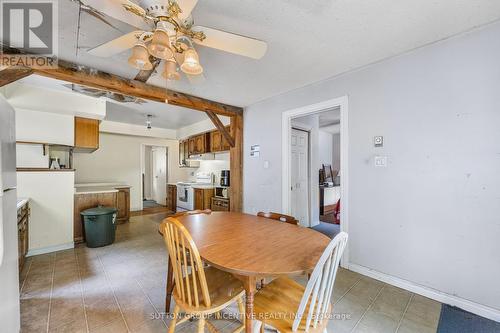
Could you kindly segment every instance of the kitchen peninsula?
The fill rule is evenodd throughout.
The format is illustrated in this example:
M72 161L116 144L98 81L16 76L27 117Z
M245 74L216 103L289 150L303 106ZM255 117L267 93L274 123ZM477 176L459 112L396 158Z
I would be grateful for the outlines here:
M116 207L118 211L117 214L116 223L121 224L128 222L130 217L130 186L126 184L116 183L86 183L82 184L75 184L74 211L74 240L75 244L85 242L84 231L82 221L80 214L84 210L98 206Z

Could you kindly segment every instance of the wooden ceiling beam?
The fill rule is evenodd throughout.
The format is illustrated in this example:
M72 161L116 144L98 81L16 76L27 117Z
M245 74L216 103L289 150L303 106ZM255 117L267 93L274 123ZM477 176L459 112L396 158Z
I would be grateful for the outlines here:
M84 85L89 87L158 102L188 108L195 110L204 112L209 111L219 115L228 116L240 115L244 112L242 108L221 103L202 98L160 87L149 85L144 82L124 78L88 67L75 64L61 60L59 60L57 68L16 68L18 77L9 71L9 76L5 76L5 82L9 83L21 78L20 73L27 75L31 73L46 77L65 81L76 84ZM9 51L0 55L0 60L12 54L19 54L18 50ZM3 70L1 76L0 82L4 81Z
M229 143L230 147L235 147L235 140L227 130L227 129L223 124L219 118L213 111L207 110L206 112L208 116L217 129L219 130L227 142Z
M14 68L10 67L0 71L0 87L2 87L6 85L28 76L32 74L33 70L29 68Z

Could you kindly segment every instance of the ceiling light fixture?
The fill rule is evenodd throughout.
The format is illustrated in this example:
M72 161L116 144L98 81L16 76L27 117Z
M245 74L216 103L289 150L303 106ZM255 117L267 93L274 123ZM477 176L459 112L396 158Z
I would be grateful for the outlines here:
M128 63L133 67L139 70L150 70L154 67L153 66L149 59L149 54L144 42L140 41L133 47L132 52L132 54L128 60Z
M168 29L167 23L163 21L159 21L157 25L156 29L153 35L151 43L148 48L150 54L155 57L166 60L172 58L174 54L171 48L170 43L170 39L168 33Z
M180 79L180 75L178 71L176 60L173 58L170 59L166 59L164 69L162 76L168 80L178 80Z
M199 57L195 49L191 47L184 53L184 61L181 66L181 70L185 73L189 75L198 75L202 73L203 73L203 68L200 63L199 61Z

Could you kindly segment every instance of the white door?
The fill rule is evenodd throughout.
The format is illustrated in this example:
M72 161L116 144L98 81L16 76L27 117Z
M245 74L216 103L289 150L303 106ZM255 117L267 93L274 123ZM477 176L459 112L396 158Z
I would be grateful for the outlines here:
M309 167L309 132L293 129L292 128L291 137L291 215L298 219L302 226L310 226L309 215Z
M165 147L154 147L152 150L152 166L153 170L152 175L152 186L153 198L157 203L162 205L166 205L166 194L167 176L166 172L167 162L167 152Z

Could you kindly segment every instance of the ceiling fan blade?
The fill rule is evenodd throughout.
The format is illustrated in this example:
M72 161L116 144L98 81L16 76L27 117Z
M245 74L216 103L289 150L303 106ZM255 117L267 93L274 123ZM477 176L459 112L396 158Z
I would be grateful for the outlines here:
M267 50L267 43L263 41L215 29L201 26L195 26L191 29L194 31L203 31L207 37L202 41L194 39L194 43L201 45L248 57L255 59L261 59L265 54Z
M177 3L181 9L182 12L179 15L179 19L184 20L188 18L196 5L197 5L198 0L177 0Z
M137 43L139 35L143 34L143 31L134 31L120 37L100 45L87 51L91 55L102 57L110 57L114 55L125 51L133 47Z
M139 6L132 2L127 0L80 0L83 4L96 10L108 16L126 23L140 29L149 30L150 28L149 26L142 16L145 16L145 10ZM138 14L135 14L125 9L124 5L129 6Z

